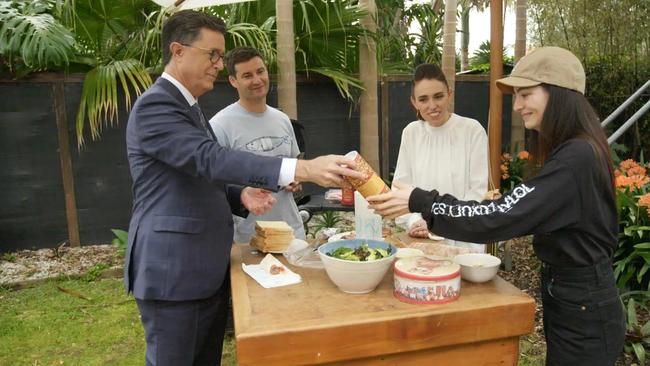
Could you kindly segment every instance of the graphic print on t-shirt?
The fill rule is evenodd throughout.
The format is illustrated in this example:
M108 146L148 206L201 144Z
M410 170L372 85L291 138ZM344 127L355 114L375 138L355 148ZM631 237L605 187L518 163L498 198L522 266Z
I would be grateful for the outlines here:
M265 136L259 137L245 144L246 151L254 152L268 152L276 149L284 144L292 145L292 139L287 135L283 136Z

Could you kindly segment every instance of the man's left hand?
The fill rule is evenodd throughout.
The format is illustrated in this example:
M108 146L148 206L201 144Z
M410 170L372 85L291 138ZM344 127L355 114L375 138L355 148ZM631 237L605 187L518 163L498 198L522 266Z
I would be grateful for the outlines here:
M241 201L245 208L252 213L256 215L260 215L265 213L271 210L271 209L277 200L272 196L271 192L263 189L249 187L245 187L241 193Z

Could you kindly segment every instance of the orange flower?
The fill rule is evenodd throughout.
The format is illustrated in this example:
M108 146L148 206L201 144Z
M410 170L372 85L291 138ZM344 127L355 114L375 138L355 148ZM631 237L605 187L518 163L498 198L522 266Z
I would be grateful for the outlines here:
M631 179L628 177L624 175L618 175L615 180L615 184L616 188L625 188L630 187L631 183Z
M503 153L502 156L502 161L511 161L512 159L512 158L511 154L507 153Z
M630 176L638 175L639 176L646 176L646 170L643 166L637 165L638 166L631 167L631 168L627 170L627 175Z
M518 158L522 160L528 160L530 158L530 154L527 151L523 150L518 153Z
M619 164L619 168L620 166L621 170L626 171L632 168L637 167L640 165L631 159L628 159L624 161L623 161Z
M614 174L615 177L621 176L622 174L620 170L619 169L615 169Z
M638 204L641 207L646 207L646 209L648 213L649 216L650 214L650 193L648 193L640 197Z
M616 177L615 183L617 188L626 189L624 188L636 189L640 188L644 186L650 182L650 177L636 175L632 176L627 176L621 175Z

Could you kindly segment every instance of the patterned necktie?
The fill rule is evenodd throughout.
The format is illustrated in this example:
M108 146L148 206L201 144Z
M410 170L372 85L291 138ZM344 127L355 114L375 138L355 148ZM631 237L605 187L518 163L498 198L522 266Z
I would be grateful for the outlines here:
M213 138L207 121L198 103L198 102L191 106L199 116L201 125L205 131L208 136L212 139Z

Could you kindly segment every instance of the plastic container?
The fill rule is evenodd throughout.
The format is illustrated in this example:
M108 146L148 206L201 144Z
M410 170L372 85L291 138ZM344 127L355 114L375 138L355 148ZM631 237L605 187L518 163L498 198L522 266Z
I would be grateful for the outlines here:
M435 259L424 256L414 256L398 259L394 265L394 296L400 301L413 304L438 304L447 303L456 300L460 295L461 278L460 273L460 266L449 259Z

